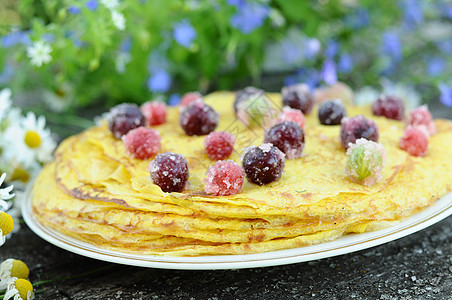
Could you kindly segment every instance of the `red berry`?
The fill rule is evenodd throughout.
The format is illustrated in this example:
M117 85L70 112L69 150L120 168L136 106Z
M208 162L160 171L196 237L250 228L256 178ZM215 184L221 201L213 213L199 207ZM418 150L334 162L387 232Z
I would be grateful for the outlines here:
M427 154L428 146L428 134L425 130L425 128L419 127L408 127L404 132L403 136L399 142L400 148L406 151L410 154L414 156L424 156Z
M130 131L122 138L125 146L127 150L128 150L132 157L139 159L147 159L157 154L161 147L161 139L160 135L156 130L143 127L139 127Z
M224 160L228 158L232 153L235 141L235 137L230 133L226 132L218 131L220 132L212 132L208 135L206 137L204 142L204 146L207 154L210 159L215 160Z
M408 124L409 125L413 127L424 126L430 136L436 133L436 127L431 114L426 105L424 105L415 109L410 112L410 118Z
M305 118L303 114L300 110L296 109L293 109L288 106L284 106L286 107L283 107L282 111L278 116L276 123L281 123L285 121L291 121L296 123L299 124L302 129L304 128L305 122Z
M211 107L204 103L202 100L199 99L194 101L187 107L181 112L179 121L181 126L187 135L191 136L196 135L206 135L214 130L217 126L219 120L219 116L217 112Z
M391 96L387 96L383 95L376 101L372 105L372 110L375 116L383 116L390 119L398 120L402 120L404 116L404 106L403 101L395 97Z
M198 92L190 92L185 94L184 94L179 105L184 108L188 106L189 104L198 99L201 99L202 101L202 95Z
M171 152L167 152L158 155L154 160L149 163L148 170L150 172L153 183L157 185L165 192L181 192L185 187L189 177L189 170L188 163L183 155Z
M141 106L141 110L146 119L147 126L148 125L152 126L154 125L158 125L162 124L166 122L166 106L167 105L162 102L158 101L150 101L145 103Z
M247 149L242 161L242 166L248 180L253 183L260 185L264 185L276 181L280 179L283 173L285 165L285 155L276 147L269 143L263 144L258 147L252 146Z
M281 92L284 106L288 106L292 108L301 110L305 114L309 114L312 109L314 104L314 100L313 96L310 91L308 86L305 84L296 84L284 87L283 87Z
M264 143L270 143L286 154L288 159L294 159L300 157L304 148L305 142L305 136L304 132L297 123L289 121L287 122L279 123L275 125L265 132Z
M362 138L376 142L378 142L379 135L379 131L377 125L373 120L367 119L363 115L359 115L352 118L344 118L342 121L340 133L341 142L344 148L348 149L350 143L355 143L356 140Z
M116 106L111 109L108 120L108 125L109 129L117 139L119 139L126 134L131 130L141 126L145 126L145 118L137 105L125 103Z
M242 186L244 181L244 177L242 168L235 162L231 160L225 161L219 161L209 168L207 172L206 177L203 181L205 185L205 189L206 193L214 195L223 196L236 194L240 192Z

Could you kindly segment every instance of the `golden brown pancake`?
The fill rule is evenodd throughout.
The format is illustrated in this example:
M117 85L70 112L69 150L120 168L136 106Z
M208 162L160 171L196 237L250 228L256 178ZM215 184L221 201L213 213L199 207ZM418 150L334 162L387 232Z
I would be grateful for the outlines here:
M382 181L370 187L350 181L345 174L346 154L339 141L340 126L324 126L319 123L316 109L306 117L306 147L301 158L286 161L284 173L280 180L265 186L259 186L245 181L241 193L230 196L213 196L205 194L202 181L209 166L215 163L205 155L203 144L205 136L186 136L178 124L179 108L168 109L167 123L154 127L162 137L161 153L171 151L185 155L190 167L189 188L180 193L166 193L153 183L146 169L150 160L132 159L121 141L114 138L105 124L85 131L64 141L55 152L55 161L45 167L35 183L33 191L33 208L40 222L66 234L104 248L143 254L185 256L220 254L246 254L298 247L329 241L347 233L376 230L390 226L421 210L452 190L452 123L446 120L435 120L438 133L430 138L428 154L424 157L414 157L399 148L398 143L405 125L401 122L373 116L370 107L350 107L346 108L349 116L361 114L377 122L380 133L379 141L384 146L387 158ZM219 130L226 130L236 135L235 150L230 158L239 163L243 148L262 144L264 128L248 128L235 119L232 107L234 93L221 92L206 96L204 100L220 114ZM281 103L280 94L268 94L274 103Z

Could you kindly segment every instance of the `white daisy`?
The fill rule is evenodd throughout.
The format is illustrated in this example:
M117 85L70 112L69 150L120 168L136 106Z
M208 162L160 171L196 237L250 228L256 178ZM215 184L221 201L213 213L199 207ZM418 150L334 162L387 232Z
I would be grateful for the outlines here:
M22 125L24 129L23 141L29 149L30 148L35 154L38 162L44 163L49 162L52 158L52 154L56 146L55 142L51 136L50 130L45 128L46 121L44 116L40 116L36 118L35 114L29 111L26 116L22 121Z
M9 281L7 285L7 290L5 295L4 296L4 300L29 300L34 299L33 291L33 287L31 283L27 280L25 279L21 279L16 277L12 277Z
M29 275L29 269L27 265L22 261L14 259L7 259L0 264L0 290L6 289L9 281L13 277L24 279L27 279Z
M11 90L8 88L6 88L0 91L0 120L2 120L4 115L6 115L9 110L11 106Z
M117 0L101 0L100 2L106 7L111 10L112 10L116 9L119 5L119 1Z
M57 90L54 91L48 90L44 92L44 98L43 96L44 101L51 110L55 112L61 112L65 110L71 103L73 98L73 90L71 86L67 83L62 83Z
M6 236L12 232L14 228L14 222L12 217L8 214L4 212L0 212L0 247L4 244L6 240Z
M47 64L52 60L52 56L49 54L53 51L50 45L43 41L38 41L33 43L33 45L27 48L27 55L30 59L31 60L31 64L37 67L41 67L43 64Z
M115 27L119 30L124 31L126 26L126 20L123 14L115 10L114 9L111 13L113 23Z
M10 199L14 197L14 193L10 194L13 189L13 185L11 185L5 188L1 189L0 190L0 199L6 200ZM0 186L2 185L6 177L6 173L3 173L0 178Z

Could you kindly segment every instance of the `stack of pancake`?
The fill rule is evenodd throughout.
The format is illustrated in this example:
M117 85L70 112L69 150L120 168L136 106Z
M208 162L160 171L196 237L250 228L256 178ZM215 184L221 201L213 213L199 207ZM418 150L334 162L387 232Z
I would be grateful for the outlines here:
M282 179L265 186L259 186L245 181L241 193L230 196L210 196L205 193L202 181L209 166L215 163L207 157L203 146L204 136L186 136L178 124L179 108L169 108L166 124L152 127L159 131L162 138L161 153L169 151L183 154L189 163L190 172L189 187L181 193L166 193L152 183L147 167L150 160L131 159L121 140L115 139L105 124L87 130L62 142L55 154L55 160L44 168L33 187L33 207L35 215L41 223L70 236L93 244L99 247L126 252L155 255L189 256L256 253L304 246L332 240L344 234L376 230L390 226L421 210L452 190L452 122L445 120L435 120L438 133L430 138L428 154L424 157L414 157L399 148L398 143L405 126L403 122L373 116L370 107L347 106L348 117L362 114L376 122L380 131L380 140L386 150L386 161L381 182L369 187L350 181L345 174L346 154L339 140L340 126L321 126L317 117L317 106L305 120L306 145L303 157L287 161ZM264 129L259 127L248 128L235 118L233 110L234 93L218 92L205 97L205 101L221 115L218 130L228 131L236 136L236 144L231 159L241 164L240 156L245 147L262 144ZM281 103L280 94L267 94L275 104Z

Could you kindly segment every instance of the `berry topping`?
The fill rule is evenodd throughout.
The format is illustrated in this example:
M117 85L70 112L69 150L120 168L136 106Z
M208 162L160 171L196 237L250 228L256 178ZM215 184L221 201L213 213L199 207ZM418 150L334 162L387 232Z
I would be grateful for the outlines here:
M260 89L250 86L236 92L235 99L233 106L234 108L234 112L237 114L239 104L243 101L247 100L250 98L253 100L257 98L261 97L264 95L264 91Z
M147 159L157 154L161 147L161 139L160 135L156 130L143 127L139 127L130 131L122 138L125 146L128 151L132 157L139 159Z
M291 121L279 123L275 125L265 132L264 143L271 143L280 150L286 155L288 159L294 159L300 157L304 148L305 142L305 136L304 132L297 123Z
M154 125L158 125L162 124L166 122L166 108L167 108L165 103L158 101L150 101L145 103L141 106L141 110L146 119L147 126L148 125L152 126Z
M276 120L276 123L280 123L286 121L292 121L298 124L299 124L302 129L304 128L305 121L305 117L301 111L297 109L293 109L287 106L286 106L284 107L283 107L282 111L278 116Z
M383 116L390 119L398 120L402 120L404 116L404 105L401 99L391 96L385 96L383 95L376 101L372 105L372 110L375 116Z
M244 178L243 171L241 167L235 162L231 160L225 161L219 161L209 168L207 172L206 177L203 181L205 185L205 189L206 193L214 195L222 196L231 195L239 193L243 184Z
M280 179L284 170L285 162L285 155L276 147L269 143L257 147L253 146L248 148L243 158L242 166L247 178L251 182L260 185L264 185Z
M137 105L133 104L124 103L116 106L111 109L109 116L108 125L109 129L117 139L119 139L126 134L131 130L141 126L145 126L145 118Z
M214 130L217 126L219 120L219 116L217 112L211 107L205 104L202 100L198 99L191 103L181 112L179 121L181 126L187 135L191 136L196 135L204 135L208 134Z
M385 156L385 152L383 147L381 144L361 138L361 139L356 140L356 143L352 143L346 152L347 158L346 172L350 179L368 186L370 186L382 180L382 170L384 166Z
M235 137L231 134L227 132L219 131L221 132L212 132L208 135L206 137L204 142L204 146L207 154L210 159L215 160L224 160L228 158L232 153L235 141Z
M319 108L318 115L320 123L324 125L340 125L342 120L347 114L344 106L341 100L331 100L323 102Z
M202 101L202 95L198 92L190 92L185 94L184 94L179 105L184 108L188 106L189 104L198 99L201 99Z
M428 149L428 133L424 127L408 127L404 132L404 136L400 139L399 144L400 148L406 151L411 155L416 156L426 156Z
M171 152L167 152L158 155L154 160L149 163L148 170L150 172L153 183L157 185L165 192L181 192L185 187L189 177L189 169L188 164L186 160L183 155Z
M355 143L356 140L362 138L376 142L378 142L379 135L379 131L377 125L374 121L367 119L363 115L359 115L352 118L345 117L342 121L340 133L341 142L344 148L348 148L350 143Z
M288 106L295 109L301 110L305 114L309 114L313 108L314 100L313 96L310 92L309 87L305 84L296 84L288 86L282 88L282 97L284 106Z
M431 114L426 105L424 105L415 109L410 112L410 118L408 124L409 125L413 127L424 126L430 136L436 133L436 127Z

